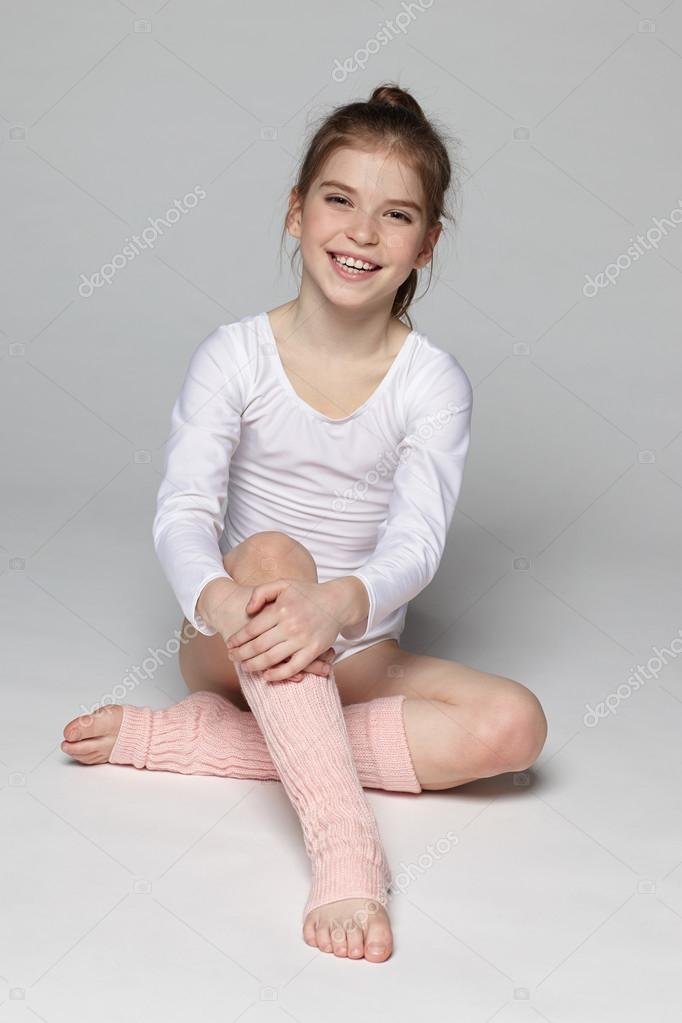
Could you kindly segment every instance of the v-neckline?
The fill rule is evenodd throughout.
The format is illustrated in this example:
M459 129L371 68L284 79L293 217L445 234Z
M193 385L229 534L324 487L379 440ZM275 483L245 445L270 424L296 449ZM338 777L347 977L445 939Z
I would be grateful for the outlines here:
M386 386L389 379L396 369L398 364L417 337L417 331L412 329L405 338L400 349L394 358L389 368L375 389L362 404L346 417L336 418L326 415L315 408L302 398L295 389L286 371L282 361L268 311L263 311L260 315L264 330L274 348L274 364L283 385L293 398L308 414L328 423L337 424L342 424L354 419L365 411L375 400Z

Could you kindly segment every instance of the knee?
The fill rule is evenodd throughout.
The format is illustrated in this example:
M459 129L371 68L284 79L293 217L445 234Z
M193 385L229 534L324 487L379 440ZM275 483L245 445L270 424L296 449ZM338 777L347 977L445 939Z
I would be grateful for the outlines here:
M496 722L495 746L500 752L505 762L504 771L523 771L532 766L539 756L544 746L548 731L548 723L539 700L529 689L515 681L512 688L500 702L495 714Z
M317 581L316 561L305 546L285 533L278 531L262 531L253 534L223 559L226 570L236 579L235 571L246 570L248 577L261 580L281 578L290 576L308 578Z

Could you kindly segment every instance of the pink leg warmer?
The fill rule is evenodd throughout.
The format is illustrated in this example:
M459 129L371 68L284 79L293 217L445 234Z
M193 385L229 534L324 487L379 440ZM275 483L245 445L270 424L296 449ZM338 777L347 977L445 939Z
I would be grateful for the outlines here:
M382 698L341 708L334 679L308 674L301 683L267 683L260 673L252 673L251 697L270 717L275 746L285 749L276 766L255 714L239 710L226 697L210 692L195 692L174 706L161 710L123 704L123 721L109 760L112 764L131 764L138 768L239 778L281 780L280 768L288 769L289 781L284 787L300 817L313 870L314 882L304 915L316 906L352 895L376 899L384 904L386 882L376 864L382 857L376 826L360 790L358 801L357 778L363 786L396 791L421 792L421 787L413 768L402 719L403 695ZM342 724L351 746L351 772L343 742L333 738ZM285 700L276 713L268 698L275 693ZM301 784L306 778L315 778L315 787ZM334 807L333 823L328 821L329 807ZM308 708L303 713L301 706L307 698ZM293 718L294 734L288 735ZM317 783L321 776L325 784L320 788ZM296 763L296 773L292 775L291 764ZM339 773L345 782L339 788Z
M303 918L316 907L348 898L365 898L386 905L391 876L374 816L367 802L357 775L333 671L326 677L305 672L300 682L286 681L273 684L265 679L262 671L248 671L237 661L235 665L244 695L264 736L286 793L298 815L312 869L312 883Z
M253 714L239 709L224 696L209 691L198 691L169 708L155 709L124 704L120 731L109 758L109 763L131 765L137 768L187 774L209 775L241 779L276 780L280 778L261 730ZM342 709L357 774L363 787L394 791L420 793L422 789L413 767L402 718L402 706L405 696L401 694L346 706Z

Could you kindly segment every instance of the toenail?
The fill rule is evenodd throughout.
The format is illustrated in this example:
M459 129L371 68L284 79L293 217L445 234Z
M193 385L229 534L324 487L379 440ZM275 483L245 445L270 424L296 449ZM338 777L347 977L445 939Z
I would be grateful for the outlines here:
M367 949L373 954L381 954L385 952L385 946L377 944L370 944Z

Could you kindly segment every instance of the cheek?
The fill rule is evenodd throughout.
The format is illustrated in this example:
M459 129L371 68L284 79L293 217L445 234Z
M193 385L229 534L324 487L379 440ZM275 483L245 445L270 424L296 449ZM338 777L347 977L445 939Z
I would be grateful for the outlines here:
M404 236L396 233L389 236L386 241L386 247L391 259L397 263L404 263L407 265L411 265L416 257L414 239L408 239Z
M335 229L334 218L330 215L330 211L323 206L316 205L310 208L304 213L303 222L303 226L309 233L318 235L323 234L327 231Z
M338 225L329 224L329 219L322 216L312 216L303 226L302 235L300 243L303 256L318 258L322 249L328 245L331 239L338 236Z

